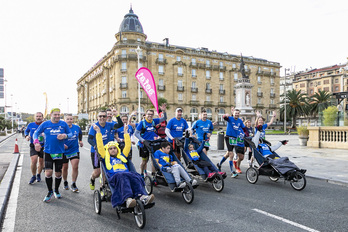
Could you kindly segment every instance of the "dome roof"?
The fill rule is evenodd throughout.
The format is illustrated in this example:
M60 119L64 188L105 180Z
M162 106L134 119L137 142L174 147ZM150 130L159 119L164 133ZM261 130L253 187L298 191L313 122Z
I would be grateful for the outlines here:
M120 26L119 31L120 32L133 32L144 33L143 30L143 28L139 20L137 15L133 13L132 7L131 7L128 14L125 15L123 20Z

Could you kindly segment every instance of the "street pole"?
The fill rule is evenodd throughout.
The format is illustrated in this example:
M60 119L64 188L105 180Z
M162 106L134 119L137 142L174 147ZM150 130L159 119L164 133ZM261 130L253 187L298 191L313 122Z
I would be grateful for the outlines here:
M285 67L284 72L285 72L284 81L284 133L286 133L286 116L287 112L286 107L286 79L287 71L291 70L290 69L286 69Z
M12 135L14 133L13 126L14 126L13 119L13 96L11 93L11 116L12 130L11 129Z
M138 81L138 122L142 121L141 120L141 114L140 109L141 111L140 100L140 84ZM140 60L140 54L142 50L141 50L139 46L138 46L136 50L137 55L138 67L138 71L140 68L140 63L139 58Z

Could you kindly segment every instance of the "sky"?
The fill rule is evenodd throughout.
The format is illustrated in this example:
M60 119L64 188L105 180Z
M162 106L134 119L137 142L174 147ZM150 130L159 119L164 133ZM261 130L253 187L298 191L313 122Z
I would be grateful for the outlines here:
M6 106L13 106L14 111L27 113L44 112L45 106L45 92L48 98L48 109L60 107L63 112L77 113L77 81L100 59L110 51L116 41L115 36L124 17L129 11L131 3L134 13L138 15L148 41L163 42L163 38L169 38L169 44L198 48L203 47L220 52L226 52L230 54L251 56L281 63L281 77L284 72L283 68L290 68L294 71L302 71L312 68L318 68L347 62L348 52L347 28L348 20L348 0L293 0L289 1L277 0L219 0L215 1L199 0L184 1L142 0L101 0L97 1L87 0L0 0L0 68L4 68L6 83ZM5 105L4 100L0 100L0 105Z

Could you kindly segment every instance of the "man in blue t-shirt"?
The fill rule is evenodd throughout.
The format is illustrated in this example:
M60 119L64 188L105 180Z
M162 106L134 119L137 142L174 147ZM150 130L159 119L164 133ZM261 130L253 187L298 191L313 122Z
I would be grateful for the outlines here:
M158 135L156 134L156 130L155 126L160 123L166 120L167 119L166 108L166 104L162 104L161 109L163 113L163 117L159 118L153 119L154 114L154 110L150 109L147 110L145 115L145 119L139 122L134 133L135 137L139 139L138 143L139 155L142 159L140 166L141 175L144 176L144 173L147 168L148 158L149 160L149 154L148 150L144 147L143 143L148 140L154 140L158 138ZM152 172L154 173L155 172L154 167L152 167Z
M64 188L65 190L69 190L68 182L67 180L69 161L70 160L72 167L72 180L71 189L74 193L79 191L76 185L76 182L78 174L78 169L79 161L80 157L79 146L82 147L83 146L82 137L82 132L80 127L76 125L73 124L73 118L72 114L68 114L66 115L65 116L65 121L68 125L72 133L72 137L66 140L65 143L65 151L63 161L63 165L62 172L64 183Z
M43 147L44 143L43 138L43 136L39 135L39 141L42 147L40 151L36 151L33 142L33 135L36 130L41 124L43 121L43 115L40 111L35 114L35 122L29 123L24 133L27 141L30 141L30 150L31 168L32 176L29 182L29 184L33 184L35 181L40 182L41 180L41 174L43 167L44 163L43 154L44 156Z
M107 122L107 112L105 111L100 111L98 114L98 123L94 123L100 128L104 145L106 145L109 141L113 141L113 137L111 135L115 129L122 127L123 125L122 121L120 117L117 113L116 109L113 109L112 112L113 115L117 115L116 120L117 118L117 123L111 122ZM89 133L88 136L88 142L91 146L91 158L93 169L93 171L90 178L90 189L93 190L95 189L95 179L99 177L100 173L100 165L95 147L96 147L96 132L93 127L90 127Z
M192 126L191 137L194 130L195 131L197 135L197 139L201 142L203 142L203 136L205 132L207 137L207 138L205 142L203 151L207 156L207 151L208 151L210 146L209 142L212 132L214 128L213 123L209 120L207 118L207 114L206 110L203 110L201 113L201 117L203 118L199 120L194 122Z
M173 142L174 139L175 141L176 146L172 146L174 147L174 153L180 161L181 157L179 145L181 145L182 144L178 144L176 139L179 139L183 137L183 133L189 128L187 122L183 117L182 119L182 108L177 108L175 117L169 120L165 131L166 134L170 143L174 143Z
M122 152L125 146L124 135L124 126L122 126L122 127L115 130L115 138L119 145L119 148L121 149L121 153ZM131 138L132 144L136 144L135 143L132 139L132 135L134 134L134 130L130 123L129 125L128 122L129 120L127 115L122 115L121 119L124 125L127 125L128 123L128 133ZM130 160L132 159L132 146L131 148L127 158ZM132 117L133 113L131 116Z
M43 132L45 136L44 147L45 173L45 177L46 183L48 190L48 195L44 198L44 202L50 202L53 195L60 200L61 196L59 192L59 188L61 181L61 173L63 161L63 155L65 151L64 144L65 144L65 140L72 137L72 134L70 129L66 122L60 120L60 108L55 108L51 110L51 120L43 122L33 134L33 138L36 152L41 150L41 145L39 141L39 137ZM53 171L53 165L55 165L55 187L54 192L52 187L53 183L52 177Z
M227 126L225 140L226 145L228 150L222 159L217 165L220 170L221 170L221 166L228 156L230 159L229 163L230 165L231 177L235 177L239 175L233 170L233 163L235 166L235 168L238 173L242 173L239 167L240 162L244 159L244 147L238 146L237 141L239 139L237 139L240 135L241 131L239 130L245 128L243 121L239 118L240 112L238 109L234 109L232 106L231 111L233 117L226 114L222 117L227 121ZM234 147L238 157L237 161L233 162L233 155L234 157L233 151ZM244 129L243 132L245 132Z

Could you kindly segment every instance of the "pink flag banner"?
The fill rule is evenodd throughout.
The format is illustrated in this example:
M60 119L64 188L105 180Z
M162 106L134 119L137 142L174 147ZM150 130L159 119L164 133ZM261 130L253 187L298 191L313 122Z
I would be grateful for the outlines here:
M156 86L154 78L150 70L144 67L142 67L136 72L135 76L138 81L144 90L154 106L157 112L158 113L159 113L158 108L158 103Z

